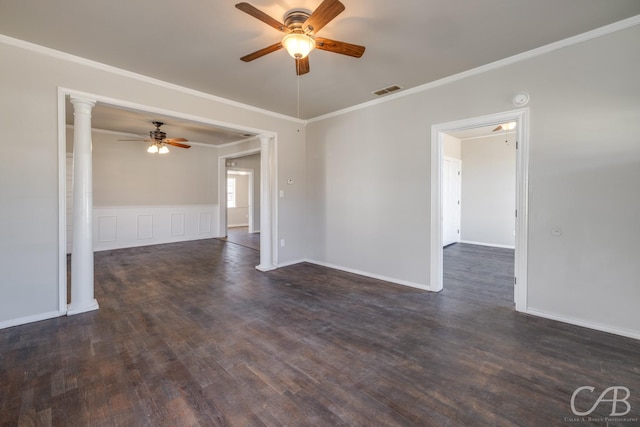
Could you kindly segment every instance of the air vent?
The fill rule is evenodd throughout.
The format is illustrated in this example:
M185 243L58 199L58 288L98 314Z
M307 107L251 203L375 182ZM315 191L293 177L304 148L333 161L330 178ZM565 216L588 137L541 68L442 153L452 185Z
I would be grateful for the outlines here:
M398 85L393 85L388 87L377 90L371 93L379 96L386 95L386 94L402 89L402 87Z

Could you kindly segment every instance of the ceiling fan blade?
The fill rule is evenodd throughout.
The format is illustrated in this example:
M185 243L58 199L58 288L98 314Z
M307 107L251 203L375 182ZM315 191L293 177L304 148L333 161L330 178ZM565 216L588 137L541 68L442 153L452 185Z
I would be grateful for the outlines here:
M337 16L343 11L345 10L345 6L338 0L324 0L305 22L304 25L305 31L312 33L316 33Z
M501 125L497 126L494 130L493 128L492 132L498 131L503 129L502 126L503 125Z
M363 54L366 48L363 46L347 43L319 37L316 37L316 48L320 49L353 57L360 58Z
M166 138L165 137L164 142L188 142L188 139L182 138Z
M272 45L252 53L244 56L240 59L245 62L249 62L261 57L267 54L277 51L283 47L281 41Z
M177 147L184 148L190 148L191 146L186 144L178 143L180 142L175 142L171 140L165 140L164 142L165 144Z
M255 18L280 31L285 33L290 32L286 26L250 4L245 2L243 2L235 5L236 8L250 15Z
M308 73L310 70L309 62L309 58L308 56L301 59L299 59L295 60L296 64L296 74L298 75L302 75Z

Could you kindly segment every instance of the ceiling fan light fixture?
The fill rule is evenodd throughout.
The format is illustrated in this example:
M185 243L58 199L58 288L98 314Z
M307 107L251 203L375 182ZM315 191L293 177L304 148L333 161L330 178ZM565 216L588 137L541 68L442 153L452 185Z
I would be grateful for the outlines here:
M508 123L502 124L501 126L503 130L507 131L515 129L515 128L517 124L516 122L510 122Z
M167 146L163 144L162 144L158 150L159 155L160 154L164 154L169 153L169 150Z
M147 150L148 153L158 153L159 150L156 144L154 143L149 146Z
M282 38L282 44L291 56L296 59L302 59L309 55L309 54L315 47L315 40L310 36L303 33L291 33Z

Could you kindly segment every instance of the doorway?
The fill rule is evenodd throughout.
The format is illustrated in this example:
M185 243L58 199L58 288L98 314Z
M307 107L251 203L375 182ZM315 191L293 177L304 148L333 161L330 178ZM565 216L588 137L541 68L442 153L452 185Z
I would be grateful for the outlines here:
M227 195L226 200L226 224L222 239L226 241L260 251L260 200L256 195L255 188L260 186L258 168L258 173L252 168L238 167L239 163L245 166L250 165L260 168L260 153L227 161L226 178Z
M71 314L68 304L69 291L67 287L68 279L72 278L71 289L74 289L73 279L67 269L68 257L67 243L69 239L67 232L67 173L69 169L67 157L67 117L74 117L74 111L68 100L74 98L81 99L93 106L98 105L121 110L140 112L144 114L172 117L208 126L228 129L257 136L261 146L255 150L261 153L266 166L262 168L265 178L259 198L266 200L263 204L263 221L268 224L268 232L264 233L261 244L269 249L261 252L260 272L276 268L277 257L271 249L277 232L277 212L272 212L272 192L276 188L275 181L277 165L276 153L276 137L274 133L247 127L234 126L206 118L130 102L58 87L58 219L58 235L59 239L58 252L58 311L60 315ZM91 247L91 233L81 239L84 245ZM92 213L93 207L92 203L87 203L90 208L87 222L91 223L93 219ZM82 286L93 292L93 280ZM83 261L76 263L85 267L89 266L93 267L92 262ZM224 215L216 209L216 216ZM93 177L89 167L89 178ZM91 128L94 124L88 123Z
M431 165L431 252L430 263L431 271L430 275L431 290L438 291L443 290L443 249L444 243L443 216L444 200L443 183L444 179L443 150L445 137L447 133L489 126L496 127L504 123L516 122L515 141L516 147L516 208L514 213L515 223L514 278L514 299L517 311L527 311L527 267L526 263L527 233L527 220L528 134L528 108L517 110L440 124L432 126L431 153L432 158Z
M226 177L227 187L227 234L229 228L246 228L248 233L253 233L254 227L254 172L252 169L228 168Z
M514 295L513 281L514 273L513 269L515 212L515 130L513 121L510 126L503 124L509 130L503 130L501 126L491 126L446 133L443 160L443 189L443 287L451 291L462 292L469 296L484 296L478 303L487 304L504 304L513 309ZM464 164L464 172L460 174L460 164ZM458 228L454 226L457 220Z
M259 235L261 230L262 197L261 193L262 183L263 154L260 149L252 149L225 156L219 157L219 195L220 219L219 232L220 238L226 238L229 234L229 229L236 227L245 227L247 233Z

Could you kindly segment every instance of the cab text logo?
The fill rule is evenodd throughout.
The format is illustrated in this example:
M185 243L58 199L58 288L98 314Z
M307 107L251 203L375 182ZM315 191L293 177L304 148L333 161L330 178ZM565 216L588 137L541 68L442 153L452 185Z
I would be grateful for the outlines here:
M587 416L594 412L599 405L603 403L611 405L611 411L609 416L616 417L620 417L628 414L631 410L631 406L628 400L630 396L630 391L627 387L621 386L612 386L605 389L598 397L590 408L576 408L576 398L580 395L581 400L593 401L595 394L595 387L589 386L582 386L575 390L571 398L571 411L577 416Z

